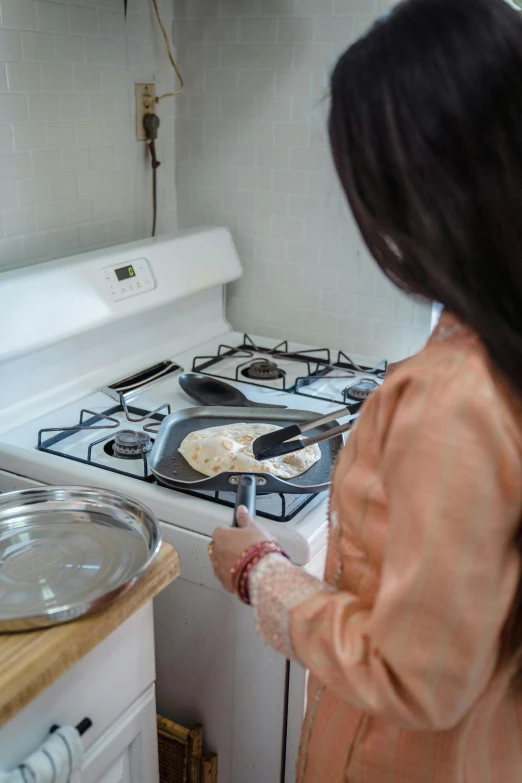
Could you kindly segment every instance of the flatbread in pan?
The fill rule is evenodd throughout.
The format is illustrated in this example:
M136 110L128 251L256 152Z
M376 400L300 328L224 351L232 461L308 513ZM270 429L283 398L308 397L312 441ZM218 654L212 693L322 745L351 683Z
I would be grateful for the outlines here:
M215 476L223 472L262 473L265 472L286 480L294 478L306 472L322 457L319 445L313 445L295 453L260 462L253 457L252 444L257 437L283 428L276 425L265 423L245 422L243 423L232 423L191 432L181 443L179 451L192 468L207 476Z

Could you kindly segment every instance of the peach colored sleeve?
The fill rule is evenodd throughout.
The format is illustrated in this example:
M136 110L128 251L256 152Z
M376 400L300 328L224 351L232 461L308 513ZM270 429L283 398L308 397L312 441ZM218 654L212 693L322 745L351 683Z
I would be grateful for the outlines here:
M301 601L292 587L299 569L282 562L264 565L267 573L277 568L277 597L262 573L256 574L253 593L259 627L274 631L274 614L277 610L280 624L276 629L281 651L296 657L328 688L358 709L413 730L442 730L451 728L461 720L483 691L498 661L500 636L512 602L520 567L512 540L520 515L522 499L519 458L511 434L494 401L474 387L472 378L434 380L427 377L408 380L398 397L383 445L380 475L388 501L388 539L380 589L372 611L362 611L355 596L342 592L332 592L316 580L301 584Z

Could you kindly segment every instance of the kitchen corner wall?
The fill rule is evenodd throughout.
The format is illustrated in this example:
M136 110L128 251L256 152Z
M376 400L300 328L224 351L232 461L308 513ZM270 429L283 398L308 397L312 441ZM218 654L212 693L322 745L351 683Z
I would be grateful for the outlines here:
M177 103L176 138L178 217L182 228L206 223L221 224L231 227L245 270L243 279L229 288L228 316L237 329L319 345L326 344L371 357L402 358L421 347L430 330L431 310L406 299L385 280L368 255L342 198L331 164L326 135L328 76L335 58L391 4L386 0L175 0L174 36L186 83L186 94Z
M125 23L122 0L76 0L72 2L45 0L0 0L0 271L91 249L147 236L151 229L151 178L146 146L135 139L134 81L156 81L159 92L173 89L174 78L149 0L129 0L129 16ZM159 173L159 231L168 231L176 227L174 152L174 100L165 99L158 110L162 121L157 154L162 163ZM173 13L172 0L162 0L161 5L167 29L171 26Z

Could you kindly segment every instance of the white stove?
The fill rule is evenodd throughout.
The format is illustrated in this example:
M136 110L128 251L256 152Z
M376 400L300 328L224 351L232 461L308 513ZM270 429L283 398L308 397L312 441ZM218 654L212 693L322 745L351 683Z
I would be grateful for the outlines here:
M269 651L255 634L251 612L223 591L213 576L206 547L215 527L231 525L235 493L182 493L157 484L148 467L146 454L165 414L196 405L179 387L179 373L194 371L221 378L240 389L252 401L327 413L345 404L356 412L362 396L380 384L386 365L334 352L232 332L224 317L224 285L240 276L241 268L229 233L223 229L209 229L139 242L0 275L0 326L3 337L0 353L0 492L39 484L95 486L124 493L146 504L162 522L163 536L180 552L182 577L155 600L159 712L184 724L203 723L210 749L219 755L219 779L227 783L292 781L304 700L304 672ZM321 574L327 540L327 497L323 495L257 496L258 520L276 537L295 563ZM138 374L143 384L131 391L117 380Z

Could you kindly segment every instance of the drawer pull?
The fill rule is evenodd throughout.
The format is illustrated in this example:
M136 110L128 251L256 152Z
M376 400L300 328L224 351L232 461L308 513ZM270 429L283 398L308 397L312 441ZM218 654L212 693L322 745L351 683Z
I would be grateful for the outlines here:
M87 730L92 727L93 724L90 718L86 717L78 724L77 724L76 728L80 736L86 733ZM50 730L50 733L53 733L59 729L59 725L53 725Z

